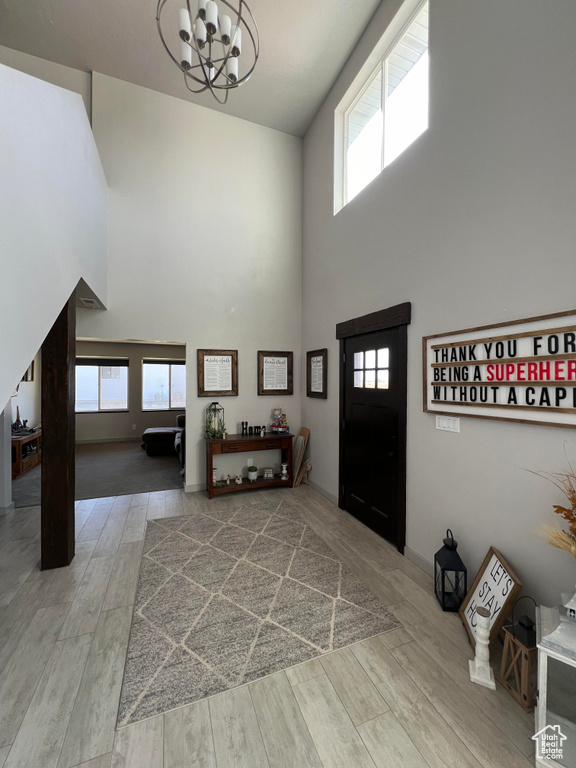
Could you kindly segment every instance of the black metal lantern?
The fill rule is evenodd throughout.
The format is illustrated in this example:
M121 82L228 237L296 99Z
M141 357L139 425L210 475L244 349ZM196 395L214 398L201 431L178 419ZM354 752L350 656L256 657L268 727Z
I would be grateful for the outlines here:
M222 438L225 432L224 413L224 408L217 402L212 402L206 409L205 436L207 439Z
M435 593L444 611L457 612L462 604L467 592L467 570L456 550L458 545L453 536L452 532L449 528L446 533L446 537L443 541L444 546L435 554L434 562L435 574Z

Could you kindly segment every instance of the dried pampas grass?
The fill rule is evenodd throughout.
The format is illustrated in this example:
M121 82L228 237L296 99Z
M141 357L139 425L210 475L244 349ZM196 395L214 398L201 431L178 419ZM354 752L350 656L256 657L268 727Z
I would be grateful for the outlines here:
M552 546L570 553L576 559L576 537L567 532L555 529L549 526L543 526L540 532L544 539Z

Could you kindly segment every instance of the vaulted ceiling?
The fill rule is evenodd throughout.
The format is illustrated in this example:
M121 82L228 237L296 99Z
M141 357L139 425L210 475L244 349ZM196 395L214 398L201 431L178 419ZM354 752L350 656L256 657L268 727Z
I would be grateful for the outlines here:
M302 136L381 0L287 0L248 0L260 32L260 59L252 78L240 88L232 90L227 105L220 107L209 92L195 96L187 91L180 73L164 51L156 27L156 7L153 0L142 3L135 0L3 0L0 4L0 44L32 55L87 72L98 72L184 99L298 136Z

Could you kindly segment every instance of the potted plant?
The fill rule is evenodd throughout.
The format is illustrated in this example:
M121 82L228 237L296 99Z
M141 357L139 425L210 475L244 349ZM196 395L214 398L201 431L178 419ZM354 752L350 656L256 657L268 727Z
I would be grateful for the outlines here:
M257 476L258 468L254 465L252 465L248 467L248 478L250 482L253 482L257 480Z

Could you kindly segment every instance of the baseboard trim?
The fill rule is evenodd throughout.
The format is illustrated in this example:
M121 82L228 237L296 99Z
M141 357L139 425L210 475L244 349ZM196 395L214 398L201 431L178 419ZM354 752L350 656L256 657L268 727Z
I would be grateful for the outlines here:
M329 501L336 506L338 506L338 501L337 496L335 496L313 482L309 480L309 486Z
M0 507L0 516L4 516L8 514L13 511L14 511L15 507L15 503L13 500L8 506L4 507Z
M409 548L410 547L405 547L404 553L405 557L422 570L430 576L434 578L434 569L433 564L429 562L424 558L414 551Z
M184 492L187 493L192 493L206 490L206 486L204 482L200 484L190 484L192 485L185 484L184 487Z
M98 444L102 443L123 442L128 442L132 441L137 442L141 442L141 436L137 437L131 436L129 437L103 438L101 439L77 440L75 444Z

